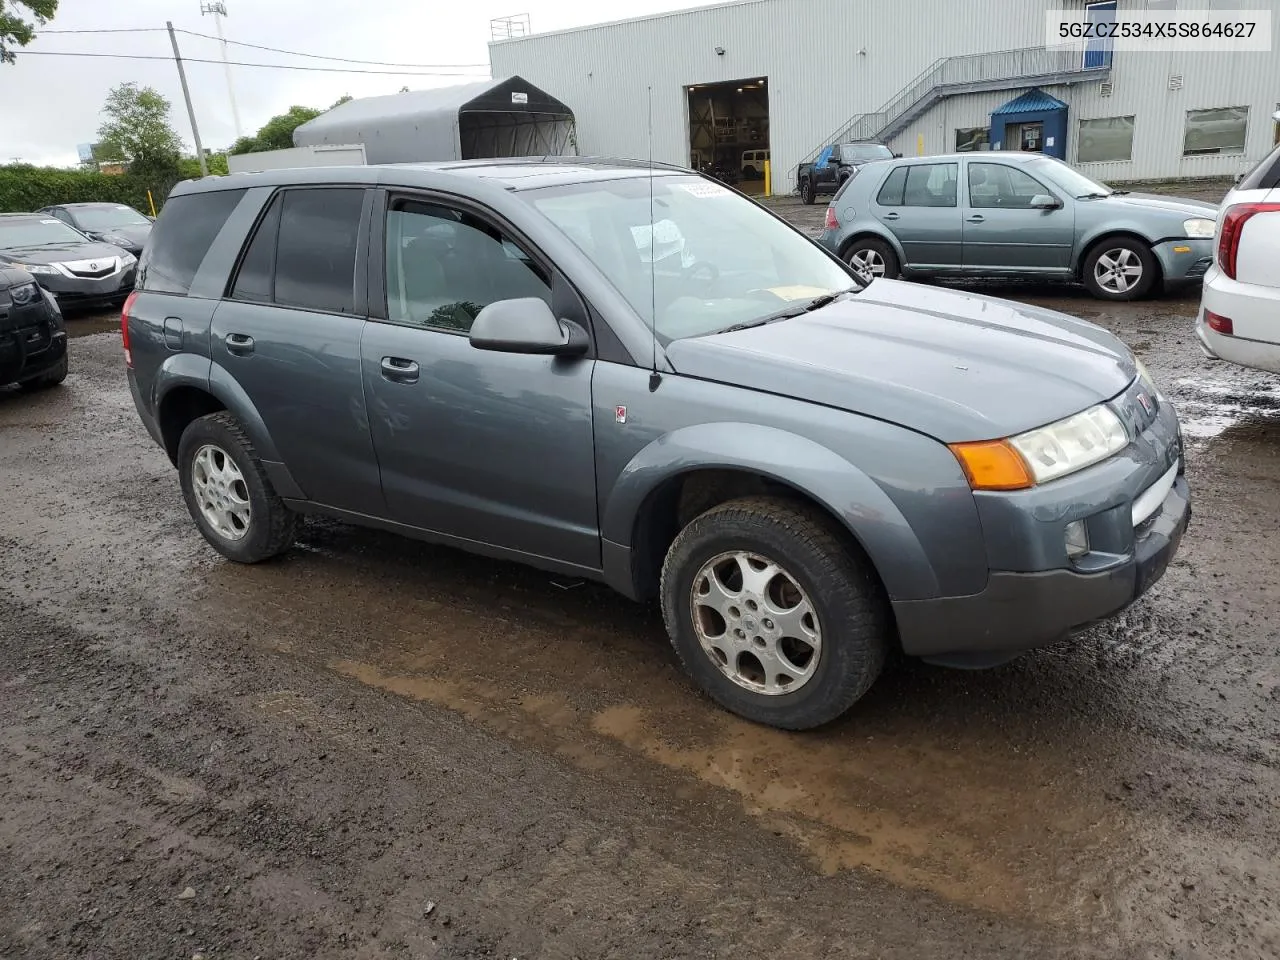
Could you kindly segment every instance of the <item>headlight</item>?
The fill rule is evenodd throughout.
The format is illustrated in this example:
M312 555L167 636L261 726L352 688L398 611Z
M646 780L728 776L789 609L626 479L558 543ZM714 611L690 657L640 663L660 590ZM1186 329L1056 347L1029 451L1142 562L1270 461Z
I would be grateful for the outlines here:
M123 267L127 267L135 263L137 258L130 252L125 251L120 256L121 263Z
M10 288L9 293L11 299L14 304L21 306L30 303L39 298L39 289L35 283L25 283Z
M41 264L31 264L15 263L11 265L35 275L51 275L59 273L53 265Z
M1183 226L1186 236L1190 238L1214 238L1216 230L1214 219L1192 218L1184 221Z
M950 448L960 462L973 489L998 490L1023 489L1068 475L1108 458L1126 447L1129 442L1127 432L1118 417L1106 405L1100 404L1076 415L1004 440L952 444Z

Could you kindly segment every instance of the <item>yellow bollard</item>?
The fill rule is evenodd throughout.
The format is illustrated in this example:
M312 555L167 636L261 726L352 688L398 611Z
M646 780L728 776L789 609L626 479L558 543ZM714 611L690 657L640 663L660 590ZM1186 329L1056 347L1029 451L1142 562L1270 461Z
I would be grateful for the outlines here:
M771 197L771 161L767 158L764 162L764 197Z
M151 211L151 215L153 218L157 215L153 197L150 189L147 190L147 195Z
M923 156L925 152L924 149L924 139L923 134L918 134L917 141L917 156Z

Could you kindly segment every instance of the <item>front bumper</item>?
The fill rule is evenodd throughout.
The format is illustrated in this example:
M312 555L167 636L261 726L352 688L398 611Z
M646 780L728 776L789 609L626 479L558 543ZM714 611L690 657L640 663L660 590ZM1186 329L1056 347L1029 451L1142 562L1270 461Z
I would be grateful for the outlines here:
M123 299L133 289L136 273L136 264L102 278L88 278L68 276L61 274L41 274L35 278L40 285L54 295L60 305L108 302Z
M1152 250L1160 264L1162 276L1166 284L1177 285L1198 282L1202 280L1213 261L1216 239L1212 238L1188 238L1186 239L1169 240L1153 245Z

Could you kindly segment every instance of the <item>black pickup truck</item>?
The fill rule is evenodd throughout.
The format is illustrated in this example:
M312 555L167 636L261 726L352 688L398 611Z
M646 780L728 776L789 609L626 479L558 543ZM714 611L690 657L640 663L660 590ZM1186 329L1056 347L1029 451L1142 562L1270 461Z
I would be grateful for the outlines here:
M797 188L804 204L813 204L818 194L835 194L857 166L871 161L892 158L896 155L884 144L873 141L857 141L829 146L822 151L814 162L800 165L797 176Z

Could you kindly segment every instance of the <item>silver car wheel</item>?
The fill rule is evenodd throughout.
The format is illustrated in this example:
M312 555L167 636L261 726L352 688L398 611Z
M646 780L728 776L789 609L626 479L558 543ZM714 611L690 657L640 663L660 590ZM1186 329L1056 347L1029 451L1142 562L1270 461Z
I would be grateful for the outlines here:
M886 271L886 263L883 256L876 250L871 248L864 248L851 254L849 262L859 273L870 279L884 276Z
M210 526L219 536L232 541L240 540L248 533L251 520L251 506L244 476L232 458L221 447L207 443L199 448L192 460L191 472L192 488L201 513Z
M1143 266L1140 258L1132 249L1122 247L1105 251L1097 260L1094 267L1094 278L1099 287L1111 293L1126 294L1140 283L1143 272Z
M751 692L772 696L794 693L812 679L819 663L822 649L821 629L813 603L794 578L779 564L757 554L741 551L720 554L705 563L693 580L690 606L694 628L702 649L725 677Z

